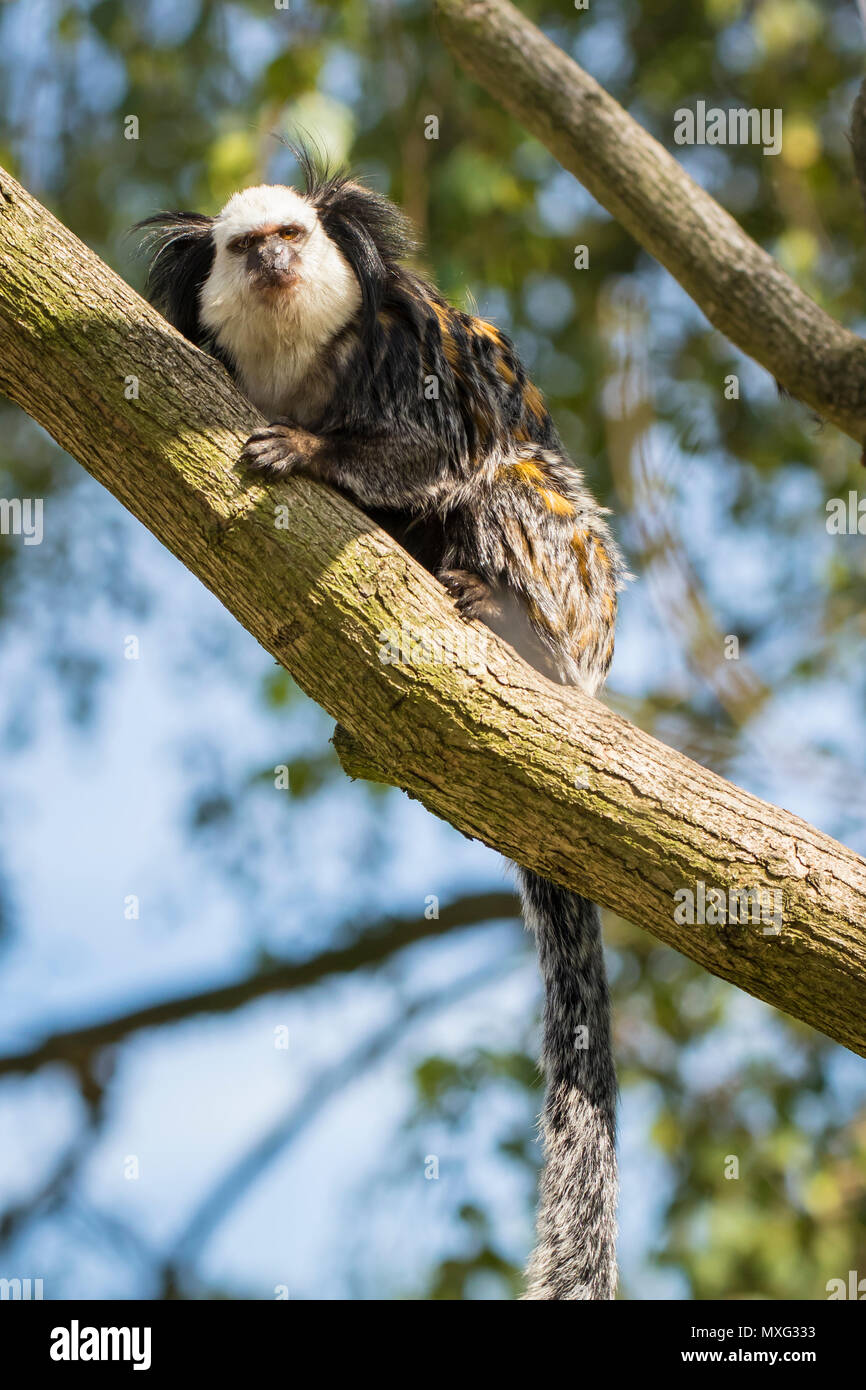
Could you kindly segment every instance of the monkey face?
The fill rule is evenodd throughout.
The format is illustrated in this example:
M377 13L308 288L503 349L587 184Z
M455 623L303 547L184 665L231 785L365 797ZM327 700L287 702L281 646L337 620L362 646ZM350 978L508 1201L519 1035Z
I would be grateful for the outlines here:
M252 346L260 354L264 330L263 311L272 325L267 331L326 342L350 320L360 305L360 289L354 273L338 246L325 232L314 205L293 189L279 185L254 187L235 194L212 223L214 257L211 270L199 293L202 323L235 358L243 361Z
M226 244L230 253L243 258L246 271L253 287L267 293L289 291L299 280L302 257L302 247L309 234L304 227L296 223L289 223L282 226L258 228L233 238Z
M316 232L320 229L315 211L305 199L288 187L264 186L243 191L233 197L214 221L213 234L216 253L215 267L225 288L236 294L249 290L256 294L273 295L291 291L301 281L307 252L315 259Z

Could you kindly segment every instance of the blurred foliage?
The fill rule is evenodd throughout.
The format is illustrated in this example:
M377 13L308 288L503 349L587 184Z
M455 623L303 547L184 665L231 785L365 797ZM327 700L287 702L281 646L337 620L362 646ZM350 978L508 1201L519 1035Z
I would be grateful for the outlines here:
M276 136L304 130L406 206L424 236L423 263L450 297L496 318L513 336L599 497L612 507L639 581L654 559L631 514L634 457L615 455L610 394L623 360L600 306L624 286L647 307L645 440L667 441L651 506L663 506L719 633L739 633L761 682L777 698L811 703L810 748L770 750L770 762L803 756L806 777L830 788L824 825L864 849L861 738L819 706L832 682L844 681L853 708L863 709L866 570L858 537L827 548L823 499L863 486L856 448L832 430L823 430L715 332L630 239L498 106L455 69L421 0L296 0L284 11L250 0L60 0L41 6L14 0L0 10L0 159L106 260L141 284L125 233L134 220L164 206L214 211L239 183L293 178L292 158ZM658 1181L646 1202L660 1207L648 1263L677 1272L676 1288L689 1297L822 1298L826 1279L866 1268L866 1110L842 1052L788 1019L746 1005L735 992L623 923L610 921L617 1047L625 1096L649 1096ZM752 146L674 151L687 167L832 314L853 327L864 323L864 226L850 165L845 123L863 67L863 32L849 0L594 0L590 11L530 0L521 5L671 149L674 110L697 102L784 110L785 142L777 159ZM765 740L776 706L753 727L724 707L687 639L647 607L634 610L650 625L639 679L610 694L635 721L761 791L768 786L754 748ZM127 611L145 603L106 534L73 573L63 541L44 546L38 577L24 573L16 540L0 538L0 613L10 629L35 604L53 616L41 647L75 719L87 718L101 674L81 617L103 595ZM502 1163L525 1176L535 1161L531 1119L540 1099L529 1031L522 1050L431 1056L415 1069L417 1107L405 1126L406 1154L432 1122L456 1133L495 1091L507 1090L520 1108L490 1143ZM513 1294L517 1278L486 1190L471 1182L453 1212L460 1241L437 1261L422 1295L443 1298ZM60 498L73 487L77 471L38 429L7 408L0 424L0 494ZM219 858L245 807L288 755L278 747L259 775L213 777L190 799L190 832L208 831ZM328 748L292 760L290 800L334 793L342 784ZM307 704L279 670L263 682L262 706L293 719ZM590 273L573 270L574 246L590 246ZM723 379L739 374L740 400L725 401ZM139 139L123 138L127 116L138 117ZM424 138L429 116L439 118L438 140ZM739 1158L739 1179L724 1176L729 1155ZM752 1047L741 1031L761 1020ZM727 582L742 567L752 582Z

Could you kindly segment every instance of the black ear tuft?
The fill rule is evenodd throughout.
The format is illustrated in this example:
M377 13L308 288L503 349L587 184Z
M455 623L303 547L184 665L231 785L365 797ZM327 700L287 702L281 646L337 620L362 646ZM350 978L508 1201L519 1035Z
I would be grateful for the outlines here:
M145 230L147 234L142 245L150 259L146 290L148 299L181 333L197 346L201 346L204 336L199 317L199 292L211 270L215 250L212 235L213 218L191 212L162 212L139 222L133 230Z
M400 208L385 196L369 188L343 171L330 170L326 157L308 142L288 141L288 146L300 167L305 183L305 194L321 214L341 216L363 222L384 262L395 263L416 249L416 240L409 220Z
M416 247L411 225L403 212L389 199L340 172L332 172L321 154L300 140L288 144L302 172L305 182L305 195L317 211L321 225L327 234L340 248L355 272L362 291L362 310L365 327L372 329L389 278L397 268L399 261Z

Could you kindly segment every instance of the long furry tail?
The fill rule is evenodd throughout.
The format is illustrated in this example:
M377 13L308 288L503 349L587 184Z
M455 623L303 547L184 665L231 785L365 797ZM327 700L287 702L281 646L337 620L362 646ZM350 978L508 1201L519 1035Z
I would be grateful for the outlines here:
M545 989L543 1064L547 1086L543 1123L546 1165L542 1176L536 1248L528 1267L526 1299L609 1300L615 1297L617 1172L615 1146L616 1077L610 1038L610 1002L603 957L599 908L527 870L519 870L526 924L535 932Z

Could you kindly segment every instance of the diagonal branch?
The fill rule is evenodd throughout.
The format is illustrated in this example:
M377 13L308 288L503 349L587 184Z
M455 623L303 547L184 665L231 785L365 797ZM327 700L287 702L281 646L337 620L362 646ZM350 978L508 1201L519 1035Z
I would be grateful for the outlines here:
M440 31L462 66L503 106L534 134L621 224L677 279L716 328L773 374L779 384L858 442L866 446L866 342L840 325L788 277L779 266L600 85L507 0L435 0Z
M525 865L620 912L711 970L861 1052L866 1052L863 979L866 974L866 862L807 823L750 795L660 743L575 689L556 687L520 661L510 648L479 627L471 643L444 590L384 533L340 495L302 478L272 489L248 485L234 468L244 437L259 418L218 364L186 343L119 278L7 175L0 171L0 388L30 413L204 582L251 633L343 727L343 766L369 765L461 830ZM703 884L724 889L776 891L784 901L782 933L767 936L761 923L679 926L674 893ZM437 636L452 660L383 660L383 637L403 631ZM283 504L291 525L280 527Z

